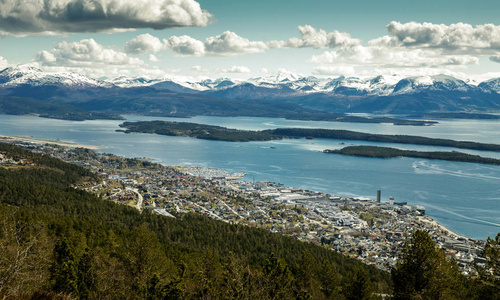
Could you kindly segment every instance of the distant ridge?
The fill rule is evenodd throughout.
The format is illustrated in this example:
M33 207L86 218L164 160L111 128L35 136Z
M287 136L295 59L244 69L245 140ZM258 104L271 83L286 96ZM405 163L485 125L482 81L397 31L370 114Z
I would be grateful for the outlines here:
M472 84L472 80L465 81L446 75L404 77L393 75L381 75L369 78L348 77L322 78L311 76L302 76L287 72L283 72L273 76L253 78L243 81L225 77L213 80L209 79L198 81L183 81L173 78L153 79L144 77L130 78L121 76L115 79L99 80L75 73L66 72L58 73L51 73L27 66L5 68L0 71L0 96L28 97L71 104L80 103L114 102L116 113L121 113L117 107L130 104L131 98L135 101L157 98L167 102L187 98L203 102L210 99L224 99L239 100L235 105L243 100L249 105L255 101L271 101L275 103L287 103L283 107L293 104L306 110L328 113L418 114L451 112L455 113L500 112L500 78L493 78L477 84ZM170 112L161 107L149 106L132 112L150 115L165 115L180 109L176 103ZM207 109L207 115L217 114L217 105ZM94 107L85 104L85 109L96 110L104 105L100 103ZM123 104L117 103L117 99L123 100Z

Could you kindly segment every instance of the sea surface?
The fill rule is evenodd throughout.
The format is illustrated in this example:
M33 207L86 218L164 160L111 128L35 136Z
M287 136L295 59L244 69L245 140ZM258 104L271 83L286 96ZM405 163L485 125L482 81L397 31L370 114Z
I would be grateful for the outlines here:
M231 142L200 140L187 137L174 137L146 134L126 134L116 131L122 121L104 120L77 122L22 116L0 115L0 135L27 136L43 139L58 139L73 142L107 147L99 151L132 157L149 157L162 164L212 167L233 171L247 173L246 180L278 182L288 186L301 188L343 196L353 196L375 198L377 189L382 191L382 201L387 201L390 195L396 200L426 206L426 213L450 229L460 234L477 239L493 238L500 230L500 166L496 166L409 158L382 159L355 157L321 153L325 149L337 149L350 145L379 145L426 151L455 150L500 159L500 153L439 147L375 143L358 141L317 139L311 140L302 139L258 142ZM188 119L165 118L137 116L126 116L128 121L147 120L171 120L216 125L239 129L258 130L282 127L297 127L343 129L372 133L413 135L500 144L500 120L439 120L439 125L422 127L412 126L397 126L389 124L374 124L298 121L274 118L228 117L196 117Z

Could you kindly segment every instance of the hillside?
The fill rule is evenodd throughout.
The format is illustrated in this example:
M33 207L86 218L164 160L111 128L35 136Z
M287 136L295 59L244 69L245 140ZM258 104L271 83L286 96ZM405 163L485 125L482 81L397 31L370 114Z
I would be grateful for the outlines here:
M223 223L200 215L186 214L171 218L138 211L130 207L99 199L85 192L72 188L70 184L99 180L96 176L81 168L49 157L36 155L16 147L0 143L0 154L20 162L14 166L0 167L0 245L2 256L0 263L0 296L8 298L50 298L68 296L80 298L162 299L197 299L202 298L233 299L237 298L264 299L312 297L316 299L338 299L356 289L355 280L374 291L388 292L389 274L318 246L259 229Z
M16 97L10 97L0 96L0 114L19 115L36 115L41 117L58 119L76 121L103 119L122 119L121 117L111 114L87 111L69 104L61 103L55 103L47 102L32 98Z

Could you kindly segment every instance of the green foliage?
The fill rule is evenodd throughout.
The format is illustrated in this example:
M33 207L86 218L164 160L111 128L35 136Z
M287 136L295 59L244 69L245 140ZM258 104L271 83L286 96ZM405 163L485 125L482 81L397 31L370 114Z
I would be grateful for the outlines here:
M183 122L149 121L141 121L137 122L124 122L121 127L127 128L124 132L133 132L150 133L173 136L187 136L202 139L228 141L263 141L287 138L320 138L346 140L359 140L383 143L394 143L424 145L438 146L490 151L500 151L500 145L463 141L457 141L446 139L439 139L416 136L400 135L387 135L363 133L345 130L321 129L299 128L282 128L259 131L238 130L217 126ZM363 156L384 157L394 157L389 148L377 149L366 147L348 147L341 150L347 153L338 152L331 150L324 151L329 152L345 154L350 153L363 153ZM475 156L457 152L431 152L433 156L446 158L435 158L440 159L452 158L456 160L466 159L467 161L475 159ZM417 155L421 152L412 151L408 151L405 156L410 154ZM482 160L485 161L487 159L476 156ZM395 156L402 156L400 153Z
M481 284L478 289L478 293L482 299L487 299L496 300L500 299L500 233L493 239L488 236L483 253L483 254L486 259L486 269L479 268L480 274Z
M266 298L268 297L271 299L293 299L293 294L294 278L290 270L283 260L277 257L273 253L270 258L267 259L264 268L264 274L266 278L265 283Z
M343 293L345 296L346 300L363 300L374 299L374 287L372 283L368 279L368 275L365 269L360 268L356 268L349 273L344 280L342 288Z
M493 151L500 151L500 145L496 144L490 144L465 141L456 141L448 139L429 138L427 137L403 135L390 135L374 134L343 130L319 129L295 128L280 128L276 129L263 131L273 134L294 137L308 137L334 139L347 140L359 140L383 143L394 143L407 144L424 145L450 147L466 149Z
M153 133L162 135L177 136L187 136L202 139L212 140L231 141L233 142L264 141L276 139L281 139L282 137L259 131L254 131L230 129L224 127L192 123L182 122L150 121L141 121L137 122L125 122L119 126L127 128L126 133L132 132Z
M464 279L458 269L458 265L453 261L447 261L443 250L437 247L426 231L418 230L413 233L412 238L405 244L401 255L396 267L391 273L394 286L394 299L469 299L463 284Z
M46 157L32 154L18 148L0 144L2 151L32 160L36 165L9 169L0 168L0 211L4 230L0 235L0 247L5 246L0 253L0 274L7 274L10 263L15 261L14 252L4 251L17 244L17 237L21 237L24 242L17 245L28 253L27 259L17 262L19 272L0 286L0 297L25 298L47 295L87 299L101 298L108 299L244 299L313 298L322 299L342 294L340 278L357 266L366 269L369 280L375 283L389 283L388 274L321 247L260 229L228 224L195 214L180 215L176 218L169 218L137 210L97 198L90 194L70 187L72 183L94 178L85 169ZM12 231L17 228L26 228L21 232Z
M324 153L330 153L355 156L381 158L410 157L429 159L434 159L452 161L476 163L500 165L500 159L488 158L455 151L449 152L422 152L418 151L402 150L394 148L373 146L351 146L338 150L325 150Z

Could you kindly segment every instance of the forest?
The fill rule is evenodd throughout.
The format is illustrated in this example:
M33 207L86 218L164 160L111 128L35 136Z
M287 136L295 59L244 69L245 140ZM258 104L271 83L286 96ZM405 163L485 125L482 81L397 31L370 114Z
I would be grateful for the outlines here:
M149 121L140 121L136 122L125 122L119 125L124 129L117 130L127 133L137 132L176 136L187 136L202 139L227 141L234 142L265 141L277 139L294 138L317 138L347 140L357 140L384 143L394 143L435 146L450 147L465 149L489 151L500 151L500 145L467 141L457 141L448 139L432 138L418 136L402 135L388 135L364 133L346 130L322 129L300 128L281 128L257 131L231 129L219 126L201 124L185 122Z
M408 157L450 161L476 163L496 165L500 165L500 160L498 159L483 157L477 155L473 155L456 151L447 152L443 151L425 152L421 151L403 150L389 147L367 146L350 146L337 150L331 150L327 149L322 152L327 153L340 154L344 155L365 157L380 158L385 158Z
M495 240L489 239L484 250L489 269L481 270L477 280L468 279L459 273L455 263L447 259L425 232L416 232L411 240L404 245L398 266L390 274L316 245L256 228L224 223L196 214L178 214L173 218L151 214L147 210L141 214L136 208L113 203L72 187L76 183L100 181L98 176L83 168L43 155L34 154L18 147L0 143L0 154L26 163L18 165L0 168L0 298L5 299L380 299L381 294L393 294L395 299L499 299L500 234Z
M140 121L138 122L124 122L119 126L126 128L125 133L137 132L144 133L149 133L173 136L186 136L200 139L213 140L236 142L266 141L285 138L282 136L276 135L259 131L255 131L231 129L219 126L182 122L150 121Z
M99 180L86 169L45 156L36 155L0 142L0 154L35 163L26 166L0 167L0 297L7 299L45 299L49 298L72 299L273 299L311 298L318 299L342 299L346 293L357 293L355 284L361 284L367 293L390 291L390 274L319 246L260 229L224 223L197 214L185 214L170 218L152 214L146 211L142 214L134 208L100 199L86 192L74 189L71 184L78 182Z
M435 146L450 147L475 150L492 151L500 151L500 145L496 144L481 143L468 141L457 141L449 139L434 138L406 135L394 135L374 134L358 132L346 130L318 129L298 128L280 128L276 129L263 131L268 133L292 137L307 137L333 139L350 140L358 140L383 143L394 143Z

